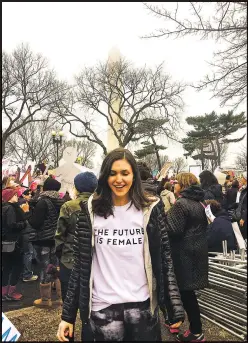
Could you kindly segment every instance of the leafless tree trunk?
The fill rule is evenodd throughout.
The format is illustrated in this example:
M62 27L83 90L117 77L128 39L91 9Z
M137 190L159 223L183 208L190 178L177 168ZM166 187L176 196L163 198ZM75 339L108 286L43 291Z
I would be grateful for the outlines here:
M208 75L194 87L199 90L203 89L209 86L214 96L221 100L221 106L230 104L234 107L238 107L247 97L247 2L192 2L180 3L176 2L175 7L173 11L167 9L170 4L164 3L158 6L151 4L143 3L150 13L164 20L164 28L143 38L165 37L180 38L189 35L197 35L204 39L214 38L218 42L224 43L222 49L214 53L213 60L210 64L212 68L212 74ZM212 16L209 16L208 9L212 11Z
M97 132L97 124L101 117L112 130L119 143L119 146L126 147L131 140L136 136L136 127L143 119L147 117L148 110L153 110L153 117L168 118L168 122L172 125L173 122L178 121L179 114L183 107L183 102L181 96L184 88L181 84L171 81L169 76L163 73L162 64L154 71L145 67L138 69L133 68L129 62L122 60L116 63L110 68L107 63L98 65L92 68L85 68L81 74L76 78L77 86L75 90L68 95L70 105L68 106L68 101L57 103L57 112L63 119L65 125L69 124L71 133L77 137L83 137L99 145L105 154L108 153L105 144L101 141ZM115 128L113 114L117 116L121 126L120 131ZM76 114L76 105L87 111L87 114ZM114 105L117 98L121 102L118 111ZM82 127L76 131L73 127L73 122Z
M54 71L48 69L48 63L42 55L33 53L27 45L22 44L10 54L3 52L2 57L2 112L3 122L2 145L2 158L5 153L5 147L7 139L21 128L30 123L36 121L47 121L52 114L54 102L60 100L66 92L67 85L57 80Z
M173 162L173 168L175 172L176 175L182 171L184 170L184 169L187 165L186 161L181 157L177 157L179 158L175 158Z

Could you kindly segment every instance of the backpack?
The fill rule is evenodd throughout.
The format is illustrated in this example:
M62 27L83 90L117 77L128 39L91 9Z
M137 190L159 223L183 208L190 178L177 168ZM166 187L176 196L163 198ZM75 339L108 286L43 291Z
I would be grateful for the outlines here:
M171 207L171 205L167 197L167 193L168 195L169 191L165 190L163 191L162 191L160 195L164 204L164 209L166 214L167 213Z

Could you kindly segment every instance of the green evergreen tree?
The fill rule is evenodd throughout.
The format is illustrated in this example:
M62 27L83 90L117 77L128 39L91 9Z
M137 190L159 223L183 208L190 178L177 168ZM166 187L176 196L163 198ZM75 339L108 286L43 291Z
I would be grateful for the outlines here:
M228 113L218 115L213 111L212 113L202 116L190 117L186 118L187 124L191 125L195 128L187 133L187 137L182 140L183 146L186 151L185 156L190 156L196 160L200 160L202 164L202 168L204 169L206 160L216 161L216 165L221 165L221 159L224 146L232 142L239 142L246 136L244 135L238 138L233 138L229 137L240 129L245 128L247 124L247 120L244 112L234 115L233 111L228 111Z

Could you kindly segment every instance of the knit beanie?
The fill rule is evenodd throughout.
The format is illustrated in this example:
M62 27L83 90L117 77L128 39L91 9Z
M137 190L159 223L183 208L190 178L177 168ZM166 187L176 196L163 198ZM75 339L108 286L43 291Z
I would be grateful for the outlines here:
M86 192L93 193L97 187L98 183L96 176L91 172L85 172L78 174L74 179L74 183L76 190L80 193Z
M2 201L4 202L8 202L14 195L18 193L17 190L18 189L9 188L7 188L3 190L2 193Z
M61 183L54 179L50 177L48 177L45 181L43 187L43 191L59 191L61 187Z

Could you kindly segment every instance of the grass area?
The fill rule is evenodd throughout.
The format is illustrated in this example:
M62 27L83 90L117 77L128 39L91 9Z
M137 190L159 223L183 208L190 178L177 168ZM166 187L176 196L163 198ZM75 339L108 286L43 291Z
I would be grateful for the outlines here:
M21 334L19 340L20 342L29 341L59 341L56 337L58 326L60 322L61 310L60 308L47 310L48 309L40 309L33 307L7 312L5 314L9 320L13 323ZM233 336L224 330L206 320L203 320L203 325L206 341L239 341L237 337ZM175 341L175 337L166 330L163 324L163 319L161 318L162 341ZM79 316L78 316L75 328L75 341L81 341L81 322ZM188 329L188 324L186 321L183 325L183 330Z

